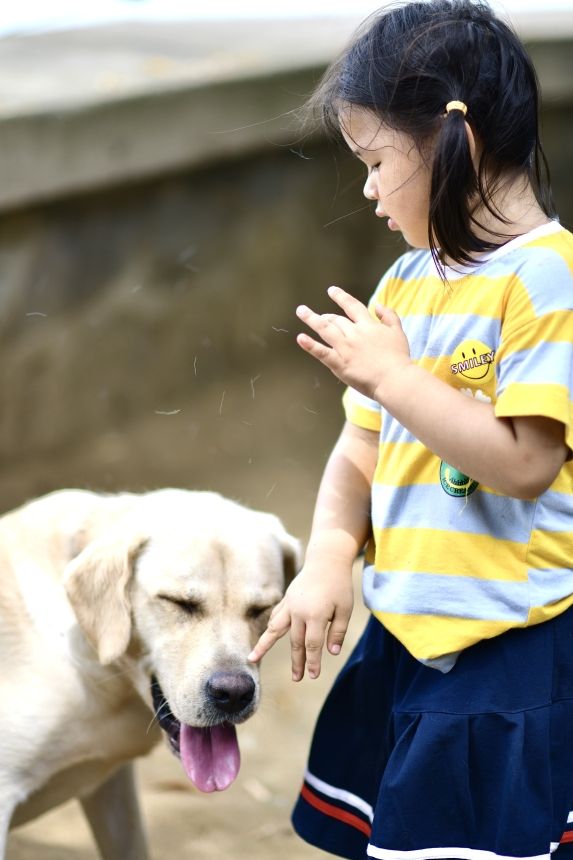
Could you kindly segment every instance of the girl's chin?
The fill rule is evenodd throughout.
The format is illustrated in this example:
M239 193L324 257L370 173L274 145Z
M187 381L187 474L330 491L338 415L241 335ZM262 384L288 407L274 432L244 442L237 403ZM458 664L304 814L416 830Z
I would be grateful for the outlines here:
M430 248L427 236L418 235L414 232L406 231L402 230L391 218L388 223L389 229L396 232L401 232L404 240L410 247L415 249L426 250Z

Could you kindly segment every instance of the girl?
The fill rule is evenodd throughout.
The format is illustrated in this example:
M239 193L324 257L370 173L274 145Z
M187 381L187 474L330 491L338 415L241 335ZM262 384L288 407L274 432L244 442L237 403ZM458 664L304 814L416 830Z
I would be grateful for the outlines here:
M564 858L573 851L573 703L573 394L573 236L555 221L542 169L535 73L520 41L484 4L470 0L423 0L379 13L329 71L313 101L369 170L363 193L414 248L390 267L368 308L339 288L328 289L338 313L320 315L303 306L296 313L322 340L301 333L297 343L348 385L344 400L347 420L321 481L305 564L276 610L250 658L257 660L290 629L293 679L319 675L322 647L339 654L352 608L352 564L366 543L363 595L372 615L364 634L339 677L319 717L305 782L292 819L300 836L329 852L349 858L494 860L498 858Z

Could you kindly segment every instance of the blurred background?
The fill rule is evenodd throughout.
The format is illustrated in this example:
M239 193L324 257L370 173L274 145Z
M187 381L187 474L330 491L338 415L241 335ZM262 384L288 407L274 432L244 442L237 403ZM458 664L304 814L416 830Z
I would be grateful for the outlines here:
M295 346L295 306L301 302L327 309L326 288L334 282L366 300L386 266L405 249L361 197L363 174L355 159L321 137L302 135L295 113L360 21L379 5L365 0L261 2L173 0L102 0L92 7L69 0L23 0L0 13L0 511L55 488L70 486L106 491L150 489L166 485L219 491L246 504L278 513L291 531L305 540L319 475L341 425L340 385ZM287 649L281 645L268 657L264 668L265 702L260 714L243 727L244 770L236 785L220 797L202 797L189 790L175 761L160 749L140 769L154 858L174 857L307 858L318 856L292 836L287 816L299 784L313 721L336 666L333 659L319 683L290 684ZM537 67L544 97L543 136L561 221L573 226L573 0L509 0L496 5L526 41ZM71 804L14 834L9 860L88 860L95 857L91 839ZM364 617L357 611L351 639Z

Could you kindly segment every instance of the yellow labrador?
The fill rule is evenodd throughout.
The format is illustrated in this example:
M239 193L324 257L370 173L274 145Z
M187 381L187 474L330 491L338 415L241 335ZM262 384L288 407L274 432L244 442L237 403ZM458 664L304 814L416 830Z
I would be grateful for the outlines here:
M0 518L0 854L3 859L8 830L75 796L80 799L103 860L144 860L148 857L131 770L131 760L150 751L161 735L160 726L190 779L203 791L223 790L235 779L240 765L235 725L252 716L259 702L258 669L245 659L296 569L300 547L273 515L253 511L213 493L168 489L142 494L103 495L77 490L63 490L34 501Z

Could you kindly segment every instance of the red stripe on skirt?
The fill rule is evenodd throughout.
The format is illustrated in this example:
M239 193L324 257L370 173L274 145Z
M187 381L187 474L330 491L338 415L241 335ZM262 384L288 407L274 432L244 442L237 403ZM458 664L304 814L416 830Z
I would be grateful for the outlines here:
M562 836L560 842L560 844L568 843L573 842L573 831L565 831Z
M307 786L303 785L301 791L301 795L305 801L318 810L326 815L339 820L357 829L369 838L372 831L370 825L355 815L326 802L314 794Z

